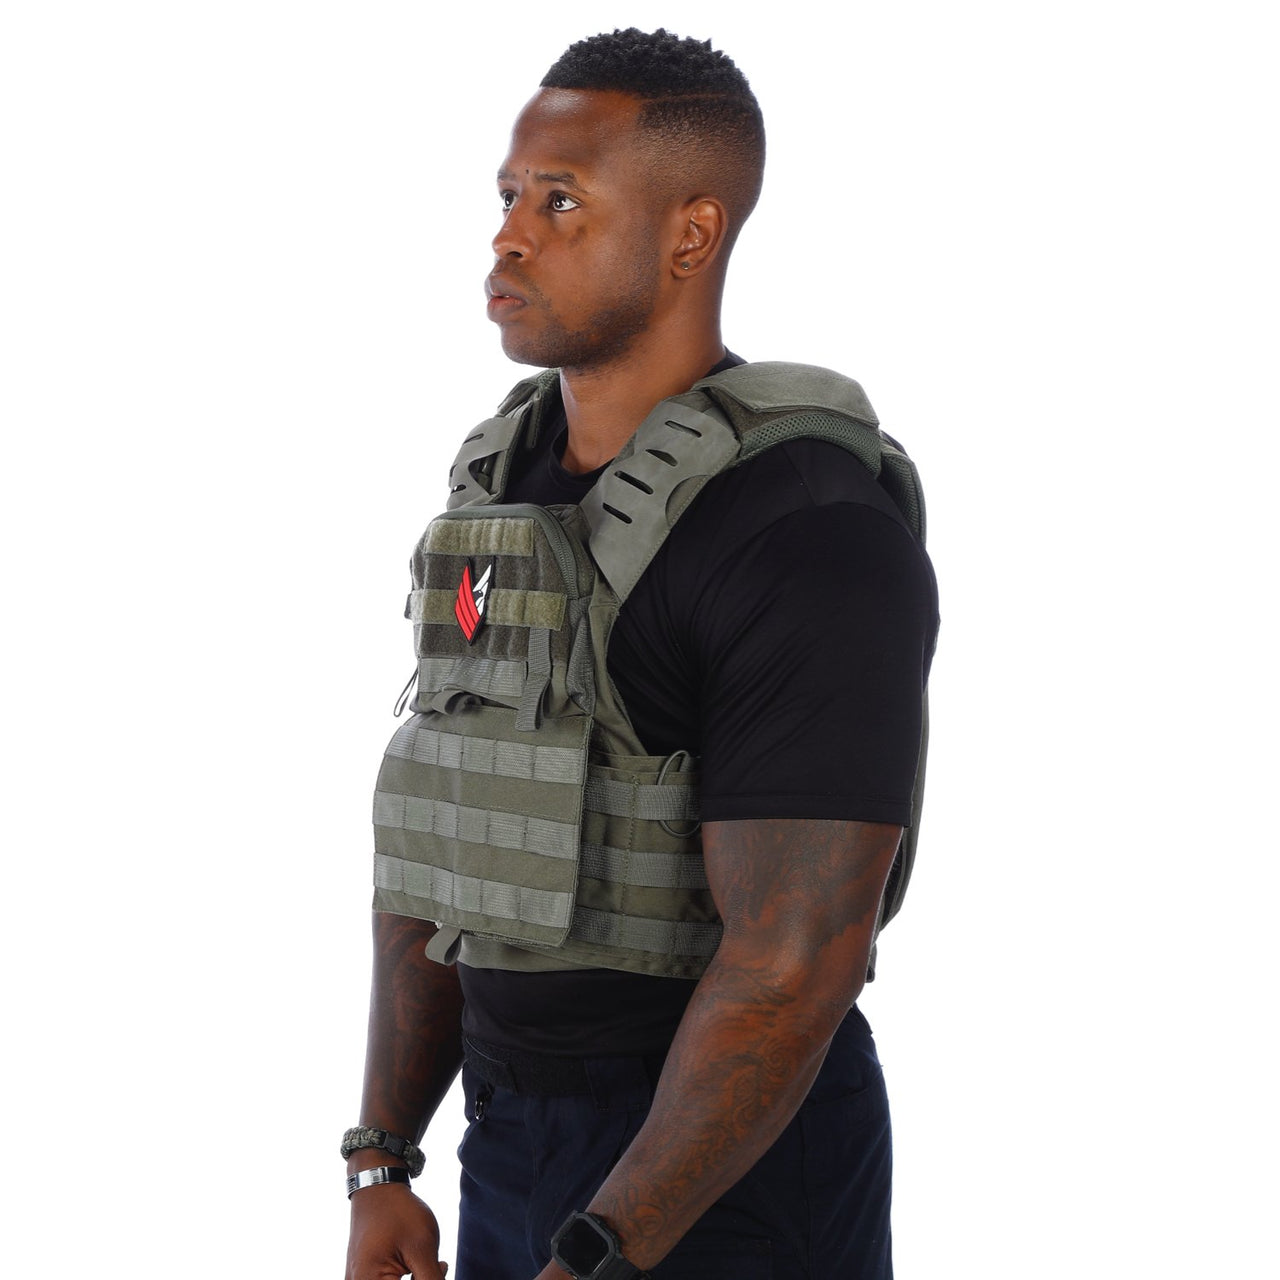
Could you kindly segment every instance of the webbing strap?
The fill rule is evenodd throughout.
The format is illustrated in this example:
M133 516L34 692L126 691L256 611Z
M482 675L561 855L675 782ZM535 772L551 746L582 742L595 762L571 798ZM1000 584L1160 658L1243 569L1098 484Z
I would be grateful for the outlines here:
M710 956L718 949L723 927L717 923L669 921L627 916L583 907L579 905L574 914L569 936L573 939L594 945L625 948L629 950L681 956Z
M632 887L707 889L708 883L702 858L687 854L674 854L640 850L625 850L607 846L583 843L580 870L582 876Z
M535 732L540 724L542 701L550 682L552 670L551 645L551 630L544 628L532 628L529 633L528 660L528 673L515 721L517 732Z
M560 859L572 859L577 851L578 831L577 825L514 813L463 806L448 801L377 791L374 800L374 824L385 828L425 832L444 838L519 850Z
M566 611L567 599L564 593L530 590L496 588L489 592L484 617L486 624L520 627L545 627L555 631L562 627ZM406 606L406 617L415 623L457 626L455 611L457 590L426 588L410 591Z
M422 658L419 665L419 689L422 694L461 691L469 692L481 697L511 700L518 699L524 691L527 664L517 660L464 657L446 657Z
M534 524L531 519L500 517L478 521L443 518L434 520L427 530L423 552L471 556L494 555L528 557L534 554Z
M585 807L605 815L655 821L696 820L700 817L699 794L695 786L674 783L634 785L610 779L590 778L585 787Z
M458 910L505 920L517 920L552 928L565 928L572 911L572 893L508 885L382 854L375 854L374 882L376 887L436 902Z
M415 715L398 730L387 749L387 754L420 763L473 773L543 782L577 785L581 780L585 763L583 755L578 749L509 742L498 739L467 736L442 732L430 727L423 715Z

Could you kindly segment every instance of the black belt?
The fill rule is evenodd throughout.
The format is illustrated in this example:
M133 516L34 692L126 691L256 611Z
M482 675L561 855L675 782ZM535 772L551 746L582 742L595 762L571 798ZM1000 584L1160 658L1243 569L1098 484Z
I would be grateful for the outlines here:
M531 1053L491 1044L468 1037L463 1042L467 1065L488 1084L523 1094L551 1096L587 1095L595 1092L589 1064L604 1060ZM636 1055L629 1059L644 1075L651 1086L656 1084L666 1055Z

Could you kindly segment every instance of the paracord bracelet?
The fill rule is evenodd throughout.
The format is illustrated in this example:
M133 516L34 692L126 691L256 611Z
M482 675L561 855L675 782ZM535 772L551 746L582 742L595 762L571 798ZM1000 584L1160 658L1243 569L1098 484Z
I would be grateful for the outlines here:
M410 1175L407 1169L400 1167L380 1166L358 1172L346 1179L348 1199L358 1190L372 1186L391 1183L410 1184Z
M422 1151L409 1140L392 1135L383 1129L365 1126L354 1126L344 1133L340 1153L345 1160L356 1150L369 1148L385 1150L405 1161L411 1176L416 1177L422 1172L425 1162L425 1157Z

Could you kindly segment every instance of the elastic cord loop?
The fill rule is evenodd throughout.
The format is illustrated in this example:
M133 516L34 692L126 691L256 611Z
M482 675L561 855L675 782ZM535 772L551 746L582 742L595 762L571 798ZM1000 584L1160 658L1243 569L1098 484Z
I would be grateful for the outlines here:
M691 752L683 749L679 749L671 754L664 762L657 776L656 785L662 786L669 769L674 762L683 757L684 760L692 760ZM696 821L687 831L681 832L672 828L665 819L658 819L659 826L669 835L677 839L687 839L698 833L702 825L701 821Z

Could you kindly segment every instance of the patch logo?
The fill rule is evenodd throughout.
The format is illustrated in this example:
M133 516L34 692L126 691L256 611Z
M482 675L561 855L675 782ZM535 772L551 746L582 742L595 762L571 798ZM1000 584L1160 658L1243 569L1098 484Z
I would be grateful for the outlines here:
M475 637L483 624L493 567L492 562L478 579L474 581L472 567L469 560L464 569L462 578L455 601L454 612L459 625L469 644L474 642Z

